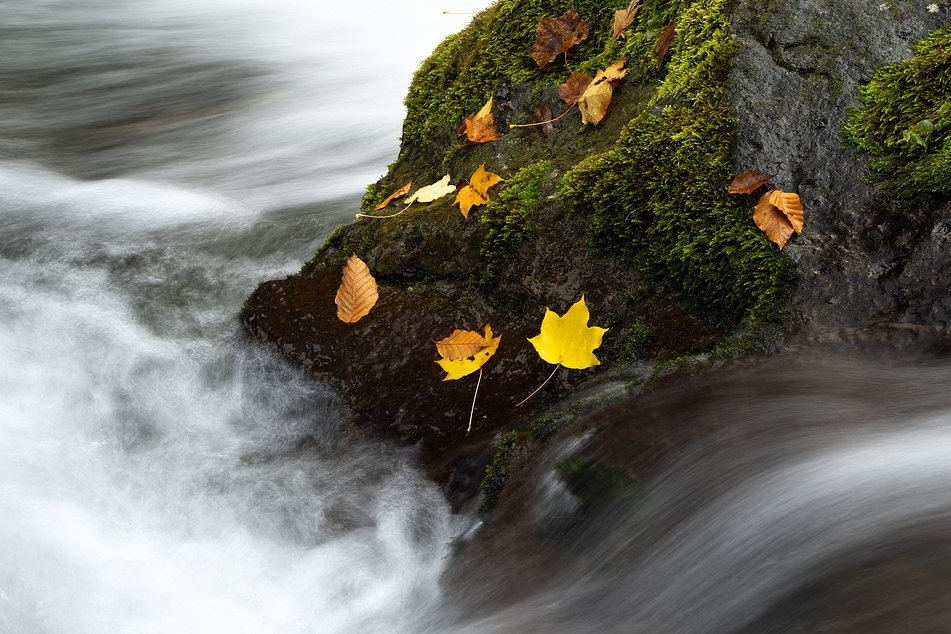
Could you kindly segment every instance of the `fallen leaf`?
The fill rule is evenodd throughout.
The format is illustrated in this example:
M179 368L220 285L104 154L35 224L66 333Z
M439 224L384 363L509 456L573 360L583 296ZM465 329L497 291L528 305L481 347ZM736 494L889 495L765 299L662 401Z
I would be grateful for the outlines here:
M469 180L469 184L459 190L454 202L459 204L460 210L466 219L471 208L472 207L486 204L489 200L487 190L503 180L500 176L491 172L485 171L483 162Z
M473 354L463 358L455 359L448 358L439 348L438 342L437 349L444 358L435 361L448 373L443 381L459 379L480 369L490 357L494 355L499 345L501 336L494 337L490 325L486 324L485 328L484 345ZM447 339L451 339L457 332L468 332L479 337L478 333L471 331L457 331Z
M546 104L542 103L533 109L533 112L538 120L541 124L541 131L544 137L547 137L551 135L553 131L553 124L551 123L552 113L550 108Z
M558 18L539 17L536 32L536 39L529 53L540 69L555 60L558 56L586 39L591 25L580 18L576 10L572 7Z
M592 351L601 345L606 328L588 326L589 312L583 296L561 317L547 308L541 325L540 334L528 340L535 348L541 358L547 362L574 369L583 369L601 364Z
M746 194L751 193L770 180L776 174L770 174L757 170L747 170L738 175L728 186L728 193L735 194Z
M581 97L590 84L593 78L586 73L572 72L568 80L558 87L558 94L560 99L570 106L578 102Z
M483 335L473 331L465 331L456 329L450 336L436 342L437 350L441 357L452 361L462 359L473 356L481 349L487 346L488 343Z
M624 33L633 23L640 8L639 4L640 0L632 0L626 9L620 9L616 11L614 19L613 32L613 38L616 39L624 37Z
M775 243L782 249L795 230L788 216L776 205L771 202L773 194L779 190L771 190L762 195L754 209L753 219L757 226L766 234L767 238Z
M409 191L412 184L412 180L396 190L383 201L373 208L373 211L377 211L386 207L393 201L406 195Z
M769 203L779 208L786 217L797 234L801 233L804 222L804 214L800 199L798 194L783 192L779 190L774 190L770 196Z
M442 179L430 185L419 188L415 193L403 202L408 206L414 202L425 203L434 201L456 190L456 186L449 183L450 175L446 174Z
M366 264L360 258L353 254L344 265L342 276L342 282L336 294L335 301L338 319L346 323L355 323L368 314L378 299L378 287Z
M491 97L478 112L466 118L464 123L459 132L460 136L465 135L469 141L477 143L483 143L498 140L498 134L495 125L493 112L491 112L492 104L492 99Z
M619 80L624 77L627 71L622 69L628 57L624 57L604 70L599 69L594 78L586 88L577 102L582 115L582 123L590 123L595 126L602 120L612 99L614 88Z
M668 51L674 40L676 28L676 22L671 22L665 29L658 41L655 47L655 51L658 61L658 71L661 67L664 59Z

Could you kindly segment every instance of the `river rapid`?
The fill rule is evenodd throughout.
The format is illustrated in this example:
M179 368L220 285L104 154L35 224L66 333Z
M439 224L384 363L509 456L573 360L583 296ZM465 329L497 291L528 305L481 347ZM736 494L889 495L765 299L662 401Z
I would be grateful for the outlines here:
M374 181L396 156L404 95L417 62L469 18L441 13L482 8L458 1L345 4L323 0L6 0L0 20L0 567L0 631L4 634L406 634L656 632L938 632L950 629L951 527L951 362L886 355L800 361L795 371L780 363L723 379L717 403L669 413L702 425L715 418L719 431L688 447L644 481L640 495L572 529L571 565L540 564L534 581L506 600L476 574L464 586L464 601L448 597L441 579L480 521L473 515L452 515L440 491L417 469L412 449L350 441L344 436L345 405L333 392L244 335L235 316L258 282L295 272L334 226L353 219L365 184ZM553 475L525 511L528 528L554 524L579 504ZM672 391L669 400L690 403L694 393ZM497 566L522 567L518 558L501 556ZM552 464L572 447L551 448Z

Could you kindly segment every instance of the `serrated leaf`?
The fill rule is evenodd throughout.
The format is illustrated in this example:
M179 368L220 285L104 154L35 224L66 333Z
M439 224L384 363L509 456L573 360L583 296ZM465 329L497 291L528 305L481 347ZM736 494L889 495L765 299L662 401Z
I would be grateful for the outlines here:
M481 349L487 347L488 343L483 335L473 331L467 331L456 329L450 336L436 342L437 350L441 357L452 361L462 359L473 356Z
M603 336L607 329L587 325L590 315L583 296L580 300L570 307L564 316L559 317L556 313L547 308L542 322L540 334L528 340L535 348L540 357L546 362L574 369L583 369L601 364L592 351L601 345Z
M484 337L486 344L469 357L458 359L443 358L436 361L447 373L443 381L459 379L480 369L485 363L496 352L502 335L493 338L491 327L487 323Z
M488 189L497 184L503 180L500 176L484 169L484 162L470 178L468 185L459 190L455 199L454 204L458 203L463 216L467 218L471 207L483 205L487 203L489 199L488 194Z
M804 214L800 199L798 194L783 192L779 190L773 190L769 199L769 203L779 208L789 221L793 229L797 234L801 233L804 222Z
M484 143L494 141L498 139L498 133L495 125L493 112L491 112L492 104L492 98L490 98L478 112L465 118L464 123L459 132L460 136L465 135L469 141L476 143Z
M354 253L348 260L343 269L341 284L336 294L335 301L338 319L346 323L355 323L368 314L378 300L378 288L376 282L365 263L358 257Z
M557 18L539 17L536 32L536 39L529 53L540 69L555 60L558 56L587 38L591 25L583 20L573 7Z

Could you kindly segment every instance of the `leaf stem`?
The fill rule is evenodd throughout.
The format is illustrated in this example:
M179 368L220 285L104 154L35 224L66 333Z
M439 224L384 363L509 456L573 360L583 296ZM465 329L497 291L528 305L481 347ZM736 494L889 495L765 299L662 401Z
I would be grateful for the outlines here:
M480 366L479 371L479 376L472 403L470 414L469 422L466 433L467 435L471 430L474 413L474 410L479 387L481 383L482 373L482 369Z
M510 124L508 128L516 128L537 126L555 122L556 121L568 114L571 110L578 102L573 102L563 113L556 117L547 121L525 124Z
M392 218L400 215L409 209L412 203L411 203L395 214L383 215L371 215L360 213L356 214L356 218L370 218L381 219Z
M543 383L524 399L515 406L519 407L527 401L539 391L540 391L554 375L561 366L560 362L552 372L549 376Z

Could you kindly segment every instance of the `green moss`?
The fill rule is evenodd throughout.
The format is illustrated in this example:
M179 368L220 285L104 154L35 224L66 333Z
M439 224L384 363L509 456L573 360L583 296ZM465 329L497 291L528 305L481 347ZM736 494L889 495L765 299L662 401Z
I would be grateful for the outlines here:
M513 176L499 192L497 196L489 201L480 219L481 224L488 229L482 244L481 254L486 261L486 267L482 282L495 283L506 266L513 258L523 243L534 235L534 231L529 222L529 217L538 202L540 184L545 176L552 168L552 161L542 161L521 169Z
M508 463L522 439L524 432L510 431L501 436L498 448L493 458L492 464L486 466L485 474L481 484L482 497L480 503L480 512L488 512L494 509L498 503L507 478Z
M386 195L382 190L381 192L375 183L371 183L367 185L365 193L362 199L360 212L365 214L370 212L375 206L383 201Z
M868 84L860 87L861 107L853 109L843 131L848 142L859 151L874 157L869 166L869 177L872 182L880 182L886 195L899 200L911 200L930 195L951 196L951 28L945 28L932 33L913 48L914 58L885 66L877 70Z
M628 474L624 468L599 464L590 459L573 457L558 462L555 466L555 471L571 493L581 500L583 506L588 507L619 495L629 498L641 499L641 490L637 481Z
M719 102L736 48L729 34L724 0L694 0L679 19L675 53L668 74L648 108L673 95L681 105L665 107L659 114L646 109L625 126L613 150L586 158L564 177L561 195L576 202L578 208L591 214L591 246L605 253L620 252L632 260L648 280L658 287L679 292L694 312L734 326L742 319L770 320L782 312L790 285L795 279L794 263L783 257L752 223L752 197L727 195L727 186L732 177L731 143L735 128L731 111Z

